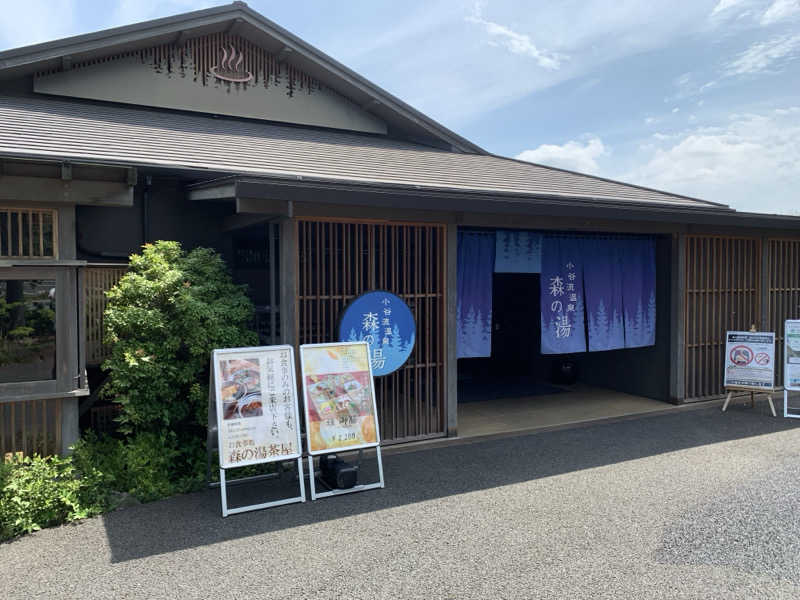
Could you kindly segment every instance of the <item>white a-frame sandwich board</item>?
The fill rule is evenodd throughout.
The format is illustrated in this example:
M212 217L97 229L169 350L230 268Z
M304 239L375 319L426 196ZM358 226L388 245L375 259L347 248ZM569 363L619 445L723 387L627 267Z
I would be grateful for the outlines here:
M368 343L363 341L300 345L300 352L308 457L310 488L312 499L384 487L384 481L374 384ZM317 492L315 479L314 456L332 453L359 450L359 463L365 448L375 448L379 478L378 482L356 485L350 488Z
M210 394L214 394L219 455L219 467L222 513L223 517L237 513L305 501L305 492L294 355L292 345L221 349L214 350L212 356ZM226 478L226 469L266 463L296 461L299 486L299 496L228 509Z

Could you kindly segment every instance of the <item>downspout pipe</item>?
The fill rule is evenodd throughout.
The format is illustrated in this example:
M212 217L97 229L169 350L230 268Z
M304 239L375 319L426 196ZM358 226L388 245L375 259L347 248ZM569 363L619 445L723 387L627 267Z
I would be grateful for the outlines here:
M142 243L144 244L149 242L151 237L150 224L150 201L152 181L152 176L148 175L145 178L145 184L143 192L142 207Z

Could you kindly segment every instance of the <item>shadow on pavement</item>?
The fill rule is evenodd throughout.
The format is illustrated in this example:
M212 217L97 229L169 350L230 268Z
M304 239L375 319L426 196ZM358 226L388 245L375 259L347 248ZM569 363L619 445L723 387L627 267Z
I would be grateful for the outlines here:
M119 562L361 514L423 501L557 475L690 448L793 429L799 425L796 421L768 416L744 408L733 408L723 415L717 407L599 425L391 455L384 458L386 488L221 518L219 490L210 490L117 511L103 517L113 562Z

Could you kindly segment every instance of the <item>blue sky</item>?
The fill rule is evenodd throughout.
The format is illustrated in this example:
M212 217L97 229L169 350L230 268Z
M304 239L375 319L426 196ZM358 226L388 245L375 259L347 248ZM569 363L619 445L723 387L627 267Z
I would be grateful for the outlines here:
M800 0L591 1L429 0L331 2L306 0L287 2L250 0L250 6L429 115L492 152L622 180L729 204L740 210L800 214ZM0 24L0 48L14 47L225 3L193 0L0 0L4 16Z

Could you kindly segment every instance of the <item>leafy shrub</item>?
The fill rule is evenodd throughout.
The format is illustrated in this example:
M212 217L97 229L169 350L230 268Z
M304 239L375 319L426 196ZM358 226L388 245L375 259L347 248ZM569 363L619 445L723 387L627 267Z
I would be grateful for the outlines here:
M105 313L106 337L112 345L112 354L103 366L110 374L103 394L121 405L120 432L128 436L122 451L127 462L125 487L141 499L147 500L194 488L204 479L208 391L207 382L211 351L215 348L247 346L257 343L257 335L247 328L253 317L253 307L243 287L234 284L220 256L210 249L200 248L185 253L177 242L161 241L143 246L142 254L131 257L129 270L108 294L108 305Z
M87 466L82 470L78 470L70 458L34 456L14 459L0 466L0 539L5 539L58 524L88 517L104 512L108 505L108 495L107 478L97 469Z
M129 488L126 466L126 459L123 441L109 436L98 437L93 431L84 434L82 438L72 447L72 452L69 457L79 472L95 469L104 474L108 488L117 491L125 491Z
M188 423L206 426L207 376L211 350L215 348L251 345L256 342L256 335L247 329L253 315L253 307L243 288L233 283L221 258L211 249L199 248L185 254L177 242L160 242L144 245L142 254L132 256L129 270L108 293L108 305L105 313L106 335L112 346L112 355L103 365L111 374L104 393L122 405L121 430L126 433L145 431L158 432Z
M127 492L139 500L145 502L196 489L204 483L206 475L206 458L204 441L197 441L193 448L178 449L176 435L145 432L123 439L118 439L107 436L99 437L90 431L74 446L71 458L79 470L94 467L106 476L109 488L119 492Z

